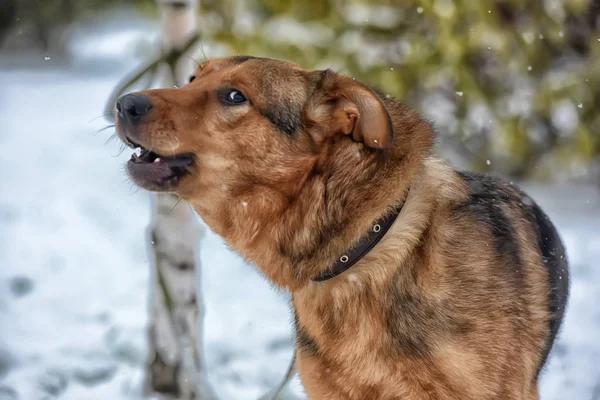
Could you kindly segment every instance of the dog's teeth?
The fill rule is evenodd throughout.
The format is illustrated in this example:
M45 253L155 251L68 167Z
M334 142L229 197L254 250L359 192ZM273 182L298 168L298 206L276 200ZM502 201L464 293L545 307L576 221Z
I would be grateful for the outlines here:
M160 162L160 157L157 157L154 161L154 163L156 163Z

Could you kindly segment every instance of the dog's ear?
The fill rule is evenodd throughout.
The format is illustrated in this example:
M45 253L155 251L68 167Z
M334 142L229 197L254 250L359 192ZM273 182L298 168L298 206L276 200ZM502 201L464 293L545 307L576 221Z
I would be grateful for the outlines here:
M325 130L327 131L326 136L332 136L338 134L350 135L356 141L361 142L372 149L383 149L388 148L392 145L394 132L390 116L378 95L361 83L349 77L340 75L330 71L322 71L320 84L317 89L317 95L322 105L326 105L327 114Z

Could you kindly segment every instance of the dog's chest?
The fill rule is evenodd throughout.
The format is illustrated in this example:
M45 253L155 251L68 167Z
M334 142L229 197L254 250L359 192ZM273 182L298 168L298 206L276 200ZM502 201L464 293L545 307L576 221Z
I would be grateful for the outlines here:
M333 285L328 291L323 290L319 287L305 290L294 294L293 299L296 320L295 328L300 345L317 352L334 351L348 359L359 357L364 358L363 350L381 346L382 333L386 330L386 313L376 297L365 291L340 285Z
M331 399L341 398L371 399L380 398L386 392L390 377L397 374L398 362L392 359L386 350L387 335L386 316L382 309L373 298L367 299L361 291L343 293L342 289L334 287L329 294L304 293L294 295L296 339L298 352L298 366L302 380L309 393L313 387L314 399L326 398ZM370 394L366 397L356 397L350 393ZM393 386L397 388L402 383L395 379Z
M448 399L457 400L461 397L450 397L445 387L435 385L436 379L421 362L410 361L406 363L399 359L394 360L387 358L380 349L363 349L357 352L352 349L354 341L349 341L347 346L337 346L346 354L338 354L324 350L320 354L298 348L296 364L304 387L310 399L319 400L395 400L399 399L408 400L417 400Z
M386 299L390 297L381 292L355 290L343 292L343 288L333 286L327 293L312 292L294 293L295 320L297 351L297 364L301 379L311 399L349 399L353 400L382 399L405 399L410 400L433 399L455 399L451 393L461 384L450 383L447 369L426 351L431 337L425 334L426 327L408 313L390 313L390 307L398 308L397 304L387 304Z

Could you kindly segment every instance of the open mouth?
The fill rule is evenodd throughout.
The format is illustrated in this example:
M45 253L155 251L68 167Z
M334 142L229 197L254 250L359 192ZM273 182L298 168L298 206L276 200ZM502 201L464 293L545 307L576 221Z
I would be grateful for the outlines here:
M192 155L187 155L165 156L145 148L126 137L127 144L135 150L127 164L127 170L129 175L136 184L148 190L155 191L167 191L175 189L182 177L189 173L193 160Z

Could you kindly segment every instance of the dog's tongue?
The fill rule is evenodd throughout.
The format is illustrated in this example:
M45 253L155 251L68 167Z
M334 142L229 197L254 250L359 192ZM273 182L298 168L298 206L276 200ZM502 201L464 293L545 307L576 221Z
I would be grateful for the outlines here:
M165 179L173 175L173 171L171 167L168 162L158 159L153 162L130 162L128 165L129 171L139 177L150 180L158 180Z
M131 158L128 167L130 174L141 180L160 181L173 177L176 172L176 169L183 168L192 162L192 159L188 156L161 157L151 152L144 152L139 155L134 153Z

